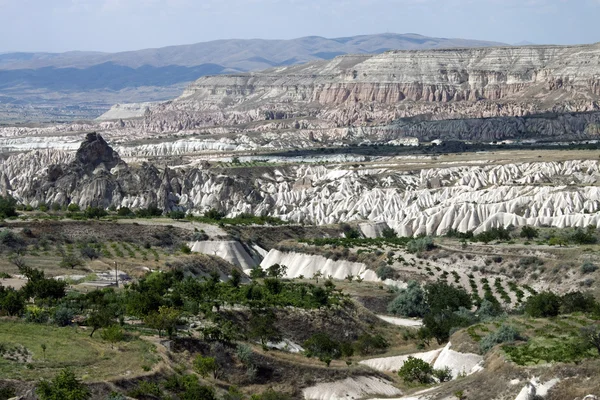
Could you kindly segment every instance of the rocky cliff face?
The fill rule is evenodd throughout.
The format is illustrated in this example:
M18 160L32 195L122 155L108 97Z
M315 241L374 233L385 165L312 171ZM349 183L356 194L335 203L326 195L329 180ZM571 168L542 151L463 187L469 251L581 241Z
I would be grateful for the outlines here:
M404 159L383 159L368 165L331 164L327 166L297 165L226 169L202 167L157 168L147 162L137 166L126 165L99 135L90 133L74 156L60 151L38 151L9 157L0 164L0 189L26 204L53 203L63 204L76 203L83 207L91 206L144 207L155 205L167 210L181 209L200 214L211 208L217 208L232 216L242 213L265 214L300 223L323 224L361 220L385 223L402 235L442 234L449 229L480 231L498 226L546 225L562 227L594 225L600 227L600 164L597 160L550 162L501 163L494 166L484 159L474 164L406 169L402 166L421 161L426 162L431 158L410 156Z
M255 129L244 124L273 120L308 119L321 129L358 126L386 126L397 120L402 124L416 125L414 118L419 122L476 118L499 118L524 117L542 113L572 113L600 111L600 44L583 46L547 46L411 51L393 51L378 55L340 56L331 61L319 61L297 66L281 67L255 73L203 77L188 87L179 99L150 108L143 121L133 123L147 130L158 132L203 129L216 125ZM419 129L396 130L397 135L413 134L420 135ZM575 123L567 128L583 135L586 129ZM435 126L425 126L428 136L441 134ZM502 137L514 137L514 130L498 129ZM544 131L545 123L534 128ZM509 118L503 125L513 123ZM289 128L297 128L292 121Z

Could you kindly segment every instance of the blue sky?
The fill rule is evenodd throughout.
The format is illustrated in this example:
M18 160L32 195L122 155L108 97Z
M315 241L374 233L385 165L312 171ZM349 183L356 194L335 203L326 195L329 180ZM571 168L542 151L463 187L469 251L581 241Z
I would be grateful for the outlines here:
M0 0L0 52L13 51L48 51L59 52L71 50L119 51L232 38L286 39L312 35L335 37L387 32L402 33L417 33L430 36L478 39L514 43L525 40L540 44L548 43L565 44L600 42L600 0Z

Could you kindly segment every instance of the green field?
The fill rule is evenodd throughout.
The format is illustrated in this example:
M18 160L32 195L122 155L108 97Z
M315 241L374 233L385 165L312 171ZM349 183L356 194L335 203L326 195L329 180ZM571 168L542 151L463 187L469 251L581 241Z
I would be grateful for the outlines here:
M36 380L42 378L53 378L61 368L69 367L85 381L103 381L119 377L130 377L141 374L156 363L159 358L153 345L132 335L126 341L119 343L112 348L110 344L102 340L98 331L91 339L88 332L72 327L60 328L48 325L7 321L0 321L0 345L4 350L0 362L0 379ZM45 360L41 344L46 344Z

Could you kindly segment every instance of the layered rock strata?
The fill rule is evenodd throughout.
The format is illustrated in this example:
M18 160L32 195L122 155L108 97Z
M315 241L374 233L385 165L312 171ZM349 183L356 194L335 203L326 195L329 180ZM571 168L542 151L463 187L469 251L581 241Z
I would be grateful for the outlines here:
M91 206L144 207L155 205L168 211L178 209L199 214L214 207L231 216L246 213L272 216L298 223L322 224L366 220L394 228L400 235L443 234L450 229L479 231L499 226L546 225L561 227L594 225L600 227L600 163L596 160L486 165L468 165L410 170L396 168L408 163L408 159L386 159L376 164L298 165L225 169L202 167L159 168L146 162L134 167L122 161L98 134L89 134L75 155L59 151L43 150L12 156L0 162L0 190L26 204L76 203L83 207ZM366 235L378 234L374 229L367 229Z

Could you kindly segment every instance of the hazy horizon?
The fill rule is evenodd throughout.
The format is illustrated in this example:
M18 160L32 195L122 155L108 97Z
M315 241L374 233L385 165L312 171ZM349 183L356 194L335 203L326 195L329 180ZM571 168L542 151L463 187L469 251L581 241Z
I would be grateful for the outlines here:
M0 34L11 41L0 42L0 52L55 52L80 51L117 52L230 39L292 39L310 36L334 38L382 33L410 32L426 36L494 41L512 44L525 41L541 44L581 44L600 42L600 33L595 29L596 17L600 12L600 0L581 0L577 4L564 0L331 0L324 2L317 0L205 0L201 2L190 0L57 0L50 2L39 0L0 0Z

